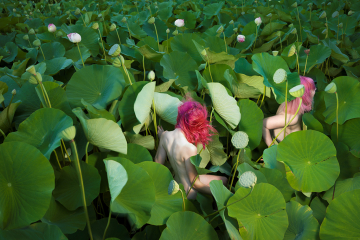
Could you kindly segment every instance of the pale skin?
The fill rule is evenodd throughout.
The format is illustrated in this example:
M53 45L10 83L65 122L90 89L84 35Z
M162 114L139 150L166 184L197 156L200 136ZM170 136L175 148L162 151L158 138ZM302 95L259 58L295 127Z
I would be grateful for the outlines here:
M190 157L197 155L197 150L196 146L188 142L184 134L180 128L176 128L175 130L171 131L164 131L162 127L158 126L158 133L160 141L155 158L155 162L162 164L164 164L167 156L168 158L173 169L174 169L175 175L174 179L178 182L183 184L186 192L190 190L192 183L197 177L197 172L195 167L190 161ZM193 187L188 195L188 199L196 199L197 191L206 194L211 194L209 185L212 180L222 180L224 185L228 182L226 177L211 175L200 175L195 182Z

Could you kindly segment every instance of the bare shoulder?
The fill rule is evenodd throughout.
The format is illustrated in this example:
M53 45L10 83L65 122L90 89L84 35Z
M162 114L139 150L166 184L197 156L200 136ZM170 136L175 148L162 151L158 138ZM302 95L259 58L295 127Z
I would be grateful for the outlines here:
M185 144L182 148L182 150L184 158L189 158L193 156L197 155L197 149L194 145L189 143L190 144Z

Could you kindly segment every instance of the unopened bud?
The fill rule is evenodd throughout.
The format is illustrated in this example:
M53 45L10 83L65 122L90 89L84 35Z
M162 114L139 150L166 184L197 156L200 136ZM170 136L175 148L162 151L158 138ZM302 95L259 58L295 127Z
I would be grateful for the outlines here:
M123 17L121 21L121 22L126 23L127 19L126 21L126 17Z
M64 34L60 31L59 31L57 32L56 33L56 37L62 37L63 35Z
M228 23L230 24L234 24L234 21L232 20Z
M170 29L167 29L166 32L168 35L170 33Z
M39 47L41 45L41 41L38 39L37 39L33 41L33 45L36 47Z
M13 94L11 95L16 95L16 89L13 89L11 93Z
M155 22L155 18L153 17L151 17L148 21L149 24L154 24Z
M116 67L119 67L117 68L121 67L121 61L119 57L117 57L113 62L112 64Z
M25 40L29 40L29 36L27 34L23 36L24 41Z
M35 34L35 32L33 28L31 28L28 33L28 34L33 35Z
M175 30L172 34L176 36L177 34L178 36L178 30Z
M335 11L332 15L333 18L335 18L339 16L339 12L337 11Z
M116 29L116 24L112 23L114 24L111 24L110 29L110 31L115 31Z
M206 56L206 54L207 54L205 49L201 51L201 55Z
M155 79L155 75L154 71L150 71L148 74L148 78L151 82L152 81Z
M80 13L80 9L78 7L75 11L75 15L79 15Z
M96 21L94 24L93 22L92 28L96 30L99 29L99 25Z
M65 141L69 141L74 139L76 135L76 128L74 126L70 126L72 127L69 127L64 130L60 133L60 137Z

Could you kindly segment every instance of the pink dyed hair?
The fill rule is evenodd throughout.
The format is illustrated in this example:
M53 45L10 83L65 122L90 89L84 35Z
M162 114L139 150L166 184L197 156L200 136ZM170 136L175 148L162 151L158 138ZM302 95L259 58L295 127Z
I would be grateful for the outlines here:
M302 98L303 99L302 104L299 110L298 114L303 114L312 110L312 105L313 101L314 93L316 89L313 79L312 79L308 77L300 76L300 81L303 86L304 84L305 90L304 94ZM300 98L297 98L293 100L288 102L287 107L287 112L290 114L295 114L300 102ZM282 103L281 106L283 111L285 111L285 103Z
M178 107L178 111L177 122L174 128L180 128L183 132L188 142L192 143L197 146L198 142L202 144L204 149L206 144L211 140L211 136L218 132L209 124L211 123L207 120L208 112L205 106L193 100L190 96L186 96L185 101ZM210 133L211 130L214 133Z

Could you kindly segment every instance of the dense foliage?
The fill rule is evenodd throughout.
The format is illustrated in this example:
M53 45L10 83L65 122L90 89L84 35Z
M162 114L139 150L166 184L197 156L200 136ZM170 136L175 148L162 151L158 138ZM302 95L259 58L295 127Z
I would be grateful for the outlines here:
M0 7L0 239L50 239L54 240L73 239L163 239L357 239L360 235L360 85L359 81L360 37L360 2L356 0L323 1L284 0L170 1L104 1L55 1L18 1L2 0ZM173 130L176 123L177 108L186 94L207 106L212 123L218 132L204 150L198 145L199 154L191 158L199 174L213 173L235 179L230 187L213 180L210 185L214 197L198 194L196 201L182 198L183 186L174 184L171 166L153 162L158 143L157 126L161 125L166 130ZM292 88L300 84L300 75L313 78L317 88L312 111L303 115L303 130L290 134L281 142L268 148L262 139L263 119L276 113L279 104L294 99ZM241 183L239 176L251 176ZM215 205L220 211L213 215Z

